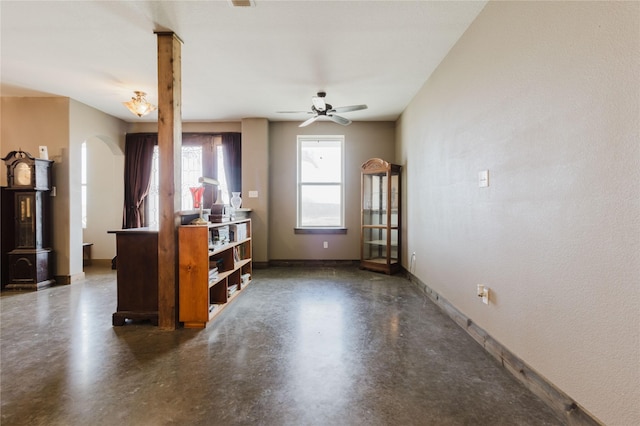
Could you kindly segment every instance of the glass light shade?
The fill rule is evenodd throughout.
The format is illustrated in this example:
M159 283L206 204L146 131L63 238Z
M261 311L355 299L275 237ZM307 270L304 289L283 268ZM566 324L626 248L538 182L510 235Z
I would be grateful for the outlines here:
M140 117L141 117L157 109L156 107L147 101L145 97L147 93L139 91L135 91L136 96L132 97L131 101L125 102L123 103L131 112Z

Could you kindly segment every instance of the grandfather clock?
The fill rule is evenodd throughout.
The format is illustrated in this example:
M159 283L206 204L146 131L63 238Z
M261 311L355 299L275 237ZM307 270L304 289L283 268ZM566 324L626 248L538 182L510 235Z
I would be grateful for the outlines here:
M5 289L23 289L36 290L47 287L55 283L52 272L53 258L51 228L51 202L49 192L51 188L51 168L53 161L33 157L29 153L19 150L10 152L4 159L7 169L7 189L9 202L2 205L2 215L12 216L13 228L12 248L6 255L8 270L8 281Z

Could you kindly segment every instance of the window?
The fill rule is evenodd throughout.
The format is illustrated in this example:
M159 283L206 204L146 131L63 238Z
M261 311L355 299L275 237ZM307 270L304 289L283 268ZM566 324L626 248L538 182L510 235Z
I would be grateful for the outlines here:
M81 145L81 194L82 224L82 228L85 229L87 228L87 143L83 142Z
M191 210L193 202L192 196L189 188L201 185L198 181L199 177L203 176L203 155L205 151L202 146L192 145L182 147L181 180L181 210ZM148 197L149 227L159 227L159 165L158 146L155 146L153 155L150 187ZM219 139L215 144L217 171L218 176L213 178L218 179L221 185L214 190L220 189L222 193L222 203L228 204L229 198L226 181L224 166L222 146Z
M217 167L218 173L217 179L219 182L219 188L221 195L222 203L226 205L230 205L230 200L229 193L224 164L224 151L221 143L219 142L215 144L216 152Z
M344 136L298 136L298 153L297 228L344 228L344 193L343 170Z

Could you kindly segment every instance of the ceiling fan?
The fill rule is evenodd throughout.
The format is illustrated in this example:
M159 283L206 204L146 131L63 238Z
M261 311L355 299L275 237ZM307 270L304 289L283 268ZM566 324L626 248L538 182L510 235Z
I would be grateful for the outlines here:
M317 93L317 96L312 97L312 102L311 111L278 111L281 113L302 113L313 114L313 116L299 125L299 127L305 127L317 120L321 117L324 116L337 123L343 125L348 125L353 121L335 114L338 113L342 113L360 110L367 109L367 105L362 104L360 105L354 105L334 108L332 105L325 102L326 93L321 91Z

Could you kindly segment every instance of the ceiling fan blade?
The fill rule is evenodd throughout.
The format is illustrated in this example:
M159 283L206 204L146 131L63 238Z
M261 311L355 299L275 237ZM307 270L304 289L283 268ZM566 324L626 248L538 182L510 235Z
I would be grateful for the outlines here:
M308 111L276 111L276 113L300 113L307 114L311 114L314 112Z
M330 111L340 113L355 111L369 108L364 104L360 104L362 105L356 105L340 107L335 108Z
M299 127L303 127L307 126L317 120L320 117L317 115L313 117L300 124Z
M347 126L351 123L351 120L345 118L340 116L331 114L326 116L336 123Z
M326 109L326 104L324 98L325 97L316 96L312 97L312 101L315 108L319 111L325 111Z

